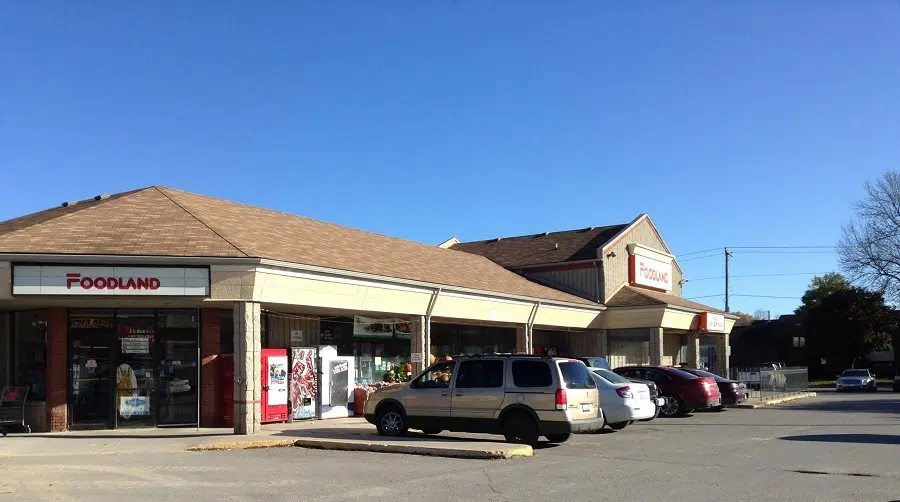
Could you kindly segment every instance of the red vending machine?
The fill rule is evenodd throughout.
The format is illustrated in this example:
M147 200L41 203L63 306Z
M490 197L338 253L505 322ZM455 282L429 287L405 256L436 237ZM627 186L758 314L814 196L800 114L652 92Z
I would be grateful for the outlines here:
M288 383L289 369L287 349L261 349L261 390L261 423L288 421Z

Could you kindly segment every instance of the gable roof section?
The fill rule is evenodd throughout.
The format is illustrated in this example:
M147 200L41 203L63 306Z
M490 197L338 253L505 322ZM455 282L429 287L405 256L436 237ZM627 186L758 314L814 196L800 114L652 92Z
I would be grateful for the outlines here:
M700 311L705 311L731 315L718 309L682 298L677 296L655 291L632 287L633 286L624 286L607 301L606 305L611 308L614 307L634 307L668 305Z
M497 293L597 306L594 302L534 283L480 256L353 229L293 215L163 187L150 188L114 195L106 199L86 201L64 208L58 208L0 223L0 253L72 254L151 256L242 257L260 258Z
M242 252L175 203L161 189L151 188L122 193L98 200L94 199L75 203L65 207L59 207L0 223L0 252L8 253L132 255L153 256L189 256L246 257Z
M455 244L451 249L483 256L505 267L512 269L531 266L597 259L599 249L630 225L618 224L606 226L504 238Z

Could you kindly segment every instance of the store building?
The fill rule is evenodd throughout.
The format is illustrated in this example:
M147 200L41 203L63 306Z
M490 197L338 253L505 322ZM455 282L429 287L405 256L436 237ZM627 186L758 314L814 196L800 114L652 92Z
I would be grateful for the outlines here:
M411 242L163 187L148 188L76 202L0 223L0 382L29 386L28 420L35 430L63 431L70 428L187 425L214 426L231 414L236 434L258 432L263 392L261 356L262 348L328 347L355 364L354 381L378 380L393 364L413 360L417 370L434 357L463 353L513 350L530 353L541 330L564 334L585 353L600 353L607 339L603 328L605 305L594 299L542 285L476 254ZM233 359L233 375L223 370Z
M564 355L586 356L591 355L608 357L612 366L650 364L704 366L724 375L728 373L730 352L728 337L737 317L713 308L682 298L684 273L648 215L641 215L630 223L462 243L454 237L440 246L483 256L534 282L590 300L607 307L601 322L602 334L598 352L585 353L592 348L582 346L583 337L572 336L572 331L540 326L535 328L534 348Z

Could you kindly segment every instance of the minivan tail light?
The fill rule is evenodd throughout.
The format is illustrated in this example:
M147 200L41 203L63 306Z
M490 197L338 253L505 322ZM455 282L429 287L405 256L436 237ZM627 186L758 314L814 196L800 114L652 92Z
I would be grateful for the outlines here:
M625 398L632 398L633 396L630 386L626 386L616 389L616 392L620 397Z
M555 398L556 406L556 410L567 410L567 394L565 389L560 388L556 392Z

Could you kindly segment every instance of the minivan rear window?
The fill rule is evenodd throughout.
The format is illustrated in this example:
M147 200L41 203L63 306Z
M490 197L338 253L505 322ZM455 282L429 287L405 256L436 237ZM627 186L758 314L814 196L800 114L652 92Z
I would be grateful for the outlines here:
M579 360L574 362L560 362L559 366L567 389L585 389L596 388L596 384L586 366Z
M525 388L543 388L553 386L553 380L549 364L544 361L515 360L512 363L513 382L516 387Z

